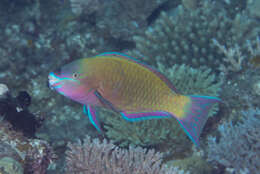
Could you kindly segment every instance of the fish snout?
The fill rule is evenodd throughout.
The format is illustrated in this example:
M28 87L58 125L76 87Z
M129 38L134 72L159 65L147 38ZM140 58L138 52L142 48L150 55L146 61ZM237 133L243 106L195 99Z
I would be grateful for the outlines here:
M54 72L50 72L52 73L49 73L48 80L49 87L52 89L60 88L62 86L61 82L61 78L57 76Z

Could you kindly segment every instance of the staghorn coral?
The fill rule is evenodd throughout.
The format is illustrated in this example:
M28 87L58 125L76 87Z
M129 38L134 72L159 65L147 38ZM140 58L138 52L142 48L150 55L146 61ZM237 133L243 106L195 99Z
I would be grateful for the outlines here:
M217 141L216 137L212 137L212 136L208 138L208 149L207 147L208 155L208 160L214 163L218 163L223 165L228 168L230 168L235 171L235 174L241 174L258 173L260 169L260 141L259 143L260 136L260 132L259 128L260 122L260 109L255 109L251 109L242 112L242 122L235 124L229 121L224 123L217 128L220 133L220 139Z
M252 40L247 40L245 49L247 50L247 54L242 54L242 48L240 47L236 44L232 47L231 48L227 48L226 46L220 44L216 39L212 39L214 45L216 45L221 52L225 55L223 59L224 62L226 62L225 64L221 63L219 67L219 71L220 69L223 73L227 74L230 72L237 72L248 66L252 65L255 67L259 66L258 65L258 57L260 53L260 45L259 36L257 36L256 39ZM250 61L245 62L246 59Z
M105 140L101 143L98 139L90 140L90 137L87 136L83 143L74 144L68 143L68 149L66 153L66 160L67 164L66 173L71 174L129 174L185 174L182 170L172 167L167 168L166 166L162 166L162 154L153 150L148 150L138 147L129 147L129 150L123 149L118 148L113 144Z
M170 13L162 12L160 18L156 21L154 25L148 28L142 36L134 36L134 40L136 43L136 48L129 53L136 57L142 57L146 61L156 65L156 61L169 66L176 64L182 64L184 63L193 67L206 66L210 67L214 70L217 70L221 63L226 63L223 59L224 55L221 51L218 50L216 46L212 41L213 38L217 40L221 45L224 45L229 48L236 44L240 46L242 53L247 53L246 45L246 41L255 38L260 30L260 26L258 22L248 17L245 12L238 13L234 18L230 17L225 9L221 7L219 3L205 0L201 3L201 6L195 10L187 10L182 6L180 6Z
M184 149L188 150L190 148L191 144L181 127L178 123L175 118L155 120L150 120L139 122L134 122L134 123L125 121L120 115L116 115L112 113L109 116L105 116L109 113L102 112L101 116L105 119L105 127L107 130L106 135L115 142L123 146L128 146L128 144L131 144L143 146L155 146L163 150L167 149L167 151L178 153ZM200 70L194 69L184 65L180 66L176 65L171 68L167 69L161 64L158 65L160 71L164 73L172 82L175 86L178 91L183 94L195 94L204 95L217 96L221 86L222 82L215 83L216 79L215 75L210 73L212 72L209 69L205 70ZM213 115L217 111L217 107L213 107L209 115Z

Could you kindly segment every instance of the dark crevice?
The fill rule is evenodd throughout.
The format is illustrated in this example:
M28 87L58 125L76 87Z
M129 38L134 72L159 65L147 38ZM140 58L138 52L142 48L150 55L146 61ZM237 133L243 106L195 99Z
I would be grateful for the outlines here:
M163 11L167 11L178 6L181 2L180 0L174 0L176 1L169 0L163 3L154 10L151 14L146 20L149 26L150 25L159 17L159 16L162 10Z

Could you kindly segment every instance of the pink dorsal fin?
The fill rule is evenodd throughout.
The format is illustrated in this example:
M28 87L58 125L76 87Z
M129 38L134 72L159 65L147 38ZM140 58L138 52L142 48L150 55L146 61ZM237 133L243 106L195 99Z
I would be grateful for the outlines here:
M113 56L123 58L136 63L148 69L154 73L164 81L169 87L170 88L176 93L178 93L178 91L170 81L168 78L163 75L163 74L152 67L144 63L137 59L122 53L116 52L107 52L103 53L96 56Z

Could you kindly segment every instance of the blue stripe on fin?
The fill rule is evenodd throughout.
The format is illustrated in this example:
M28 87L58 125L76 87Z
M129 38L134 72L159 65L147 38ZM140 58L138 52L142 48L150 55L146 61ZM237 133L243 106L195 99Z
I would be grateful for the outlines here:
M83 112L87 115L88 115L90 121L98 131L102 131L102 130L99 123L97 118L95 109L92 107L88 105L87 104L87 108L84 104L83 108Z
M170 113L162 111L155 111L153 112L144 112L140 113L130 112L131 113L124 112L120 112L121 115L125 120L133 122L137 121L141 121L145 120L154 119L169 118L173 116Z
M123 53L115 52L106 52L102 53L96 56L114 56L124 58L132 60L130 61L135 61L135 63L141 64L145 64L146 66L146 64L137 59Z

